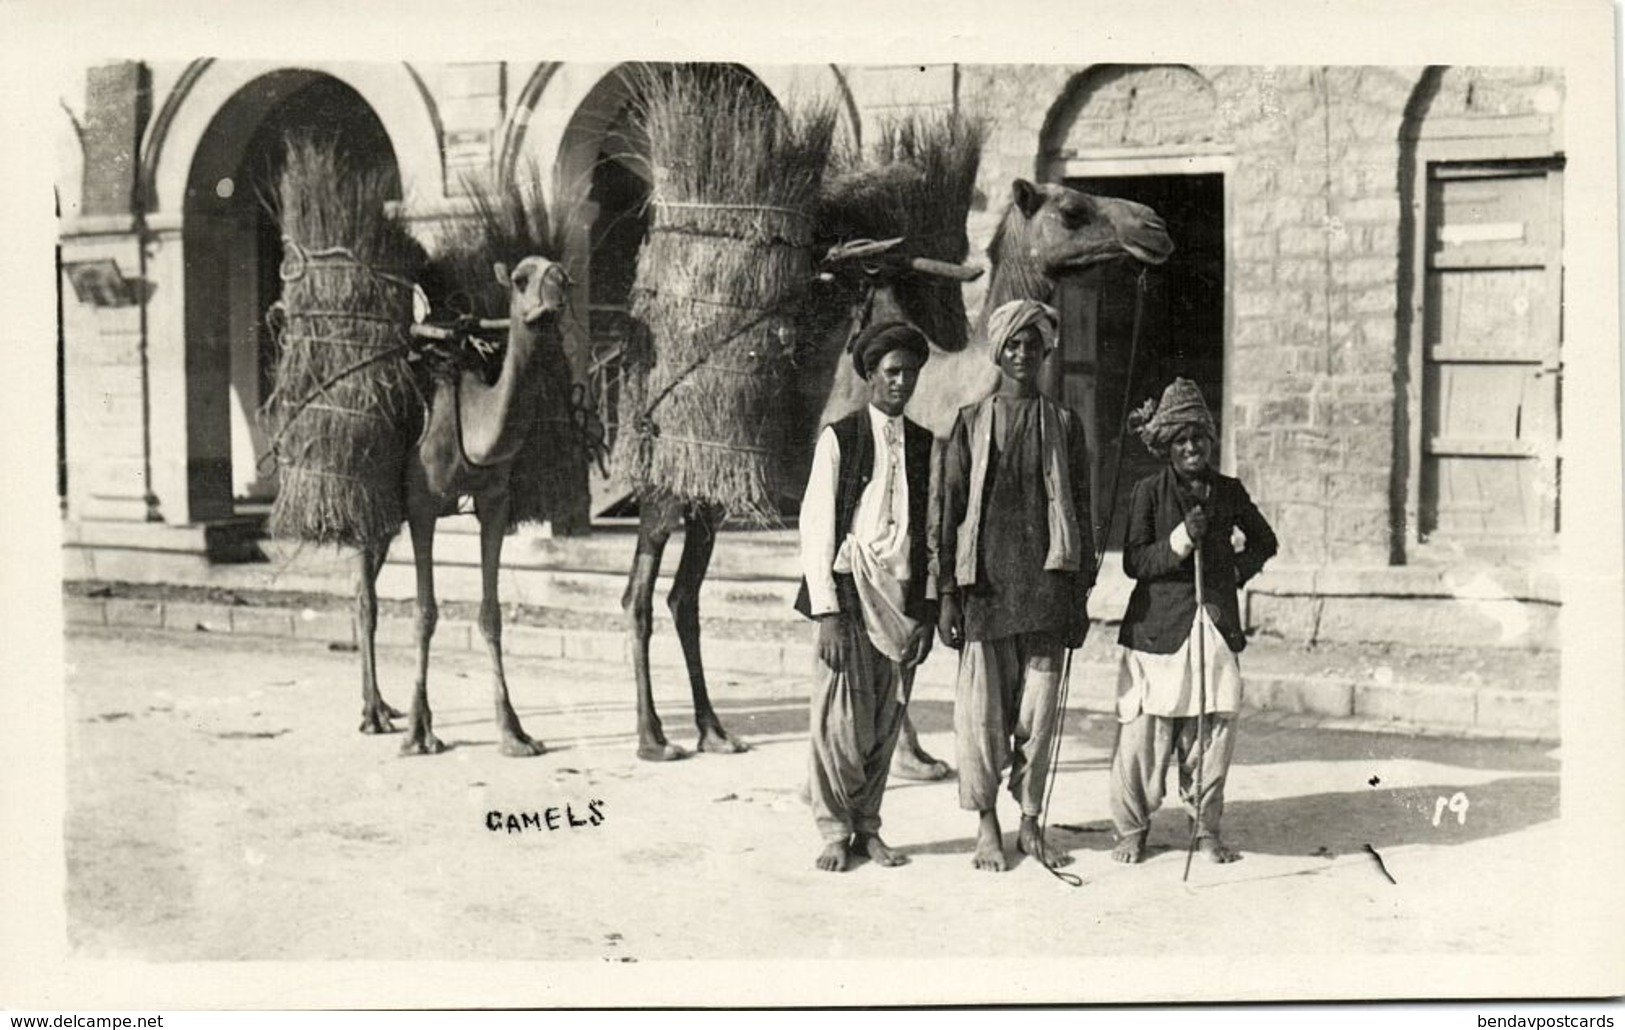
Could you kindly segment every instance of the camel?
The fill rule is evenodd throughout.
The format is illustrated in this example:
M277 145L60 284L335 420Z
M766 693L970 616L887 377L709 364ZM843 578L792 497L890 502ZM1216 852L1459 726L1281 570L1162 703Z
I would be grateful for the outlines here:
M1011 201L988 250L993 270L972 343L955 353L934 347L907 413L941 439L949 433L957 409L984 397L996 387L1000 372L987 356L986 319L993 309L1014 298L1052 299L1059 277L1121 257L1160 265L1174 250L1162 219L1147 206L1124 200L1094 196L1061 185L1014 181ZM679 524L684 528L683 548L668 601L688 673L699 735L696 751L734 754L748 748L724 729L708 697L700 645L699 596L723 515L716 506L645 502L641 508L636 553L622 602L630 636L637 695L638 757L654 762L686 758L687 751L667 741L653 701L649 658L653 596L665 545ZM816 429L862 405L861 382L843 356L853 319L907 317L890 289L874 289L872 306L857 299L869 292L867 285L837 276L838 301L827 309L846 314L798 364L799 409L811 424L798 427L797 436L810 442L791 464L790 474L803 473Z
M525 445L544 384L543 348L557 341L569 283L563 266L541 256L527 256L511 269L499 263L493 267L498 280L508 291L507 342L499 376L489 385L479 370L454 368L436 374L423 433L407 456L404 482L407 519L416 567L418 671L402 754L435 754L446 748L433 732L427 689L429 651L438 616L434 591L433 540L437 518L455 513L460 497L472 495L480 529L482 596L478 622L492 661L495 713L503 754L518 757L542 754L544 745L526 734L509 700L502 659L498 572L503 541L510 522L515 461ZM387 539L364 547L359 559L358 616L363 682L362 733L390 733L401 714L383 701L377 685L374 642L377 622L376 582L389 546ZM448 337L449 333L418 329L417 335Z

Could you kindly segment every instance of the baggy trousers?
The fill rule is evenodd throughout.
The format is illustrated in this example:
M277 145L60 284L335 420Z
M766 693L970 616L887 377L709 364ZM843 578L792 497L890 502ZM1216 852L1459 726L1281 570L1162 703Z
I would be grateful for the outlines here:
M1120 839L1147 833L1153 813L1163 804L1168 766L1178 759L1180 800L1191 819L1196 817L1197 717L1157 717L1143 712L1129 723L1120 723L1111 767L1110 803L1115 829ZM1201 820L1196 837L1218 837L1223 810L1225 782L1234 743L1234 715L1209 713L1205 718L1207 739L1203 748Z
M961 808L980 812L994 810L1003 767L1010 764L1010 789L1025 816L1041 816L1048 775L1064 649L1060 639L1047 633L1023 633L989 641L968 641L961 652L956 689L955 718L955 743Z
M839 673L815 658L818 680L811 697L810 726L809 799L820 834L827 842L845 840L857 833L875 834L881 825L880 809L892 757L904 716L914 673L891 661L874 647L860 619L849 615L843 620L846 630L842 639L843 668Z

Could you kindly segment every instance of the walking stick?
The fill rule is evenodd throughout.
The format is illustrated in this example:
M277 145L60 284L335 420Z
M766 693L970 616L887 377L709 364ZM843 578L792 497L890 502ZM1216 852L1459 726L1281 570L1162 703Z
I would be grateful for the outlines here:
M1196 815L1192 827L1182 882L1187 882L1201 827L1204 800L1203 773L1205 762L1205 725L1206 687L1204 605L1202 542L1198 539L1195 543L1194 561L1196 604L1195 631L1198 669L1197 764L1195 779L1196 795Z
M1130 338L1129 358L1126 371L1122 412L1112 484L1111 499L1108 503L1106 522L1102 533L1094 542L1094 552L1091 556L1093 573L1091 584L1098 580L1115 520L1116 504L1123 468L1123 461L1145 297L1148 287L1146 266L1141 265L1136 280L1136 296ZM1069 689L1073 648L1065 651L1056 707L1052 717L1047 780L1038 831L1041 845L1046 855L1043 865L1056 878L1075 888L1084 885L1081 877L1060 871L1047 856L1047 832L1050 801L1054 787ZM1081 601L1086 611L1093 588L1092 584Z

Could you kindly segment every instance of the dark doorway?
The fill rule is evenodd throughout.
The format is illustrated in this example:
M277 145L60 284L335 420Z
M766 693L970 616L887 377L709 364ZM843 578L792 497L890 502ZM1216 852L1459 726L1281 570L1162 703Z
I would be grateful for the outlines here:
M1131 409L1159 396L1175 375L1198 382L1223 435L1224 331L1224 182L1221 174L1067 178L1065 184L1089 193L1135 201L1150 206L1165 219L1177 250L1161 267L1148 268L1133 382L1128 381L1137 281L1142 265L1118 261L1062 283L1059 299L1063 323L1063 360L1055 386L1060 397L1084 416L1095 461L1092 485L1097 536L1105 531L1109 505L1116 499L1108 546L1120 550L1132 484L1163 466L1134 436L1126 439L1119 482L1114 486L1125 397Z

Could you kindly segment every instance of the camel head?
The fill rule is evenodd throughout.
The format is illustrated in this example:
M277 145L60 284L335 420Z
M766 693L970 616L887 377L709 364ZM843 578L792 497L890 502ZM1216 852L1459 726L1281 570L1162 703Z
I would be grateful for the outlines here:
M1147 264L1163 264L1174 250L1163 219L1145 205L1114 198L1095 196L1058 184L1037 184L1019 179L1013 183L1013 203L998 228L988 254L1016 295L1047 299L1057 276L1116 258L1131 257Z
M497 281L510 290L509 318L514 323L534 328L547 316L562 312L567 301L570 280L563 265L533 254L524 258L510 270L500 261L493 266Z

